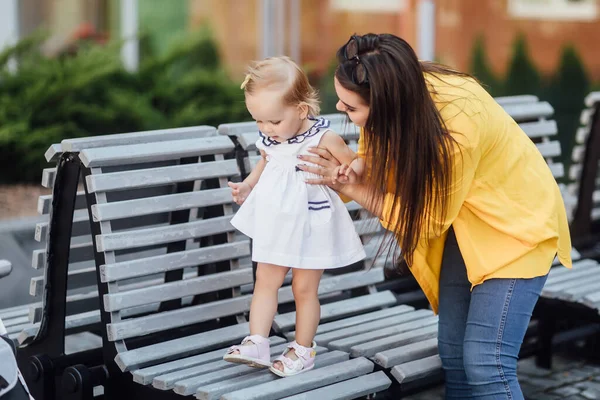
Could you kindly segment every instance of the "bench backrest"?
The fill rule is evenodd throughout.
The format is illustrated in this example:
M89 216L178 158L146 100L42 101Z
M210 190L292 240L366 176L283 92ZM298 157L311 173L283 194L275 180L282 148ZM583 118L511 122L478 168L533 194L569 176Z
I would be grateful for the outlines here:
M66 316L65 327L68 334L85 331L100 331L100 315L94 254L86 197L83 188L83 181L80 176L80 190L76 192L75 207L71 229L71 243L69 255L66 301ZM122 145L153 141L159 142L169 140L175 135L181 138L215 134L215 128L207 126L194 127L100 136L65 140L61 143L50 146L45 155L47 162L56 162L64 152L76 155L82 148L92 148L110 145ZM30 286L30 294L39 300L29 306L29 323L23 325L19 338L20 344L29 344L36 338L45 309L47 276L45 276L47 248L33 251L32 266L43 271L43 275L32 278ZM39 197L38 206L38 213L46 217L46 221L36 224L35 240L45 245L48 234L53 198L52 194ZM43 169L42 186L54 190L57 171L57 167ZM135 226L135 222L128 221L127 227ZM57 190L63 191L62 187Z
M596 232L591 232L593 226L597 227L600 223L600 92L592 92L585 98L585 106L580 117L580 125L575 136L575 144L572 154L572 163L569 173L570 182L569 187L570 194L578 199L578 208L572 228L573 233L576 239L581 236L585 240L585 236Z
M233 212L231 193L226 181L239 173L235 159L226 158L235 147L227 137L216 136L185 138L174 136L171 141L81 149L79 157L85 169L85 184L90 195L93 226L106 323L107 340L114 342L118 353L126 350L128 341L139 337L167 332L171 338L175 329L243 314L249 309L251 295L240 295L240 286L252 283L252 270L248 267L241 267L238 259L249 256L249 240L237 238L230 222ZM147 216L166 217L165 223L140 223L135 228L127 227L129 222ZM133 280L146 282L142 288L128 288L127 284ZM147 192L159 188L165 192L159 195ZM138 252L136 256L124 257L124 252ZM142 254L151 249L154 253ZM119 195L128 194L126 199Z

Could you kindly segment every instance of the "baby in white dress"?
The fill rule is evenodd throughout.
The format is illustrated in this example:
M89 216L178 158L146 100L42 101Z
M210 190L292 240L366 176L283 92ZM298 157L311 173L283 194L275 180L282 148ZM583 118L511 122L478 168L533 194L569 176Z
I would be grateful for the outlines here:
M245 91L246 105L259 128L259 138L256 144L263 157L242 183L229 183L234 201L242 206L230 223L253 240L252 259L258 263L255 286L250 311L250 335L238 346L231 347L223 358L228 361L247 364L256 367L268 367L278 376L290 376L314 368L315 345L313 341L320 318L320 307L317 290L324 269L340 268L365 259L364 249L349 214L338 194L328 186L307 184L307 180L318 177L298 169L299 155L309 155L308 148L317 146L326 149L349 170L340 172L340 180L352 173L361 173L362 163L348 147L342 138L332 131L328 120L313 117L319 114L317 95L303 71L287 57L274 57L257 63L250 68L242 87ZM292 270L292 288L296 305L296 340L289 344L281 356L271 364L268 337L278 304L277 294L290 267Z

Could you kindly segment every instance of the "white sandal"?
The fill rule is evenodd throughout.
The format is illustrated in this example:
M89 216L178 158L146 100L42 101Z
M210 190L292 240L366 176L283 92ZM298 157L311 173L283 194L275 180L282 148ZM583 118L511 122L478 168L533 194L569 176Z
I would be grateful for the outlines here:
M268 338L265 338L259 335L252 335L245 338L240 345L231 346L223 357L223 360L234 363L243 364L256 368L268 368L272 366L270 359L270 342ZM237 350L238 354L234 354Z
M296 341L289 343L282 355L276 358L273 363L279 361L283 367L283 372L272 365L269 370L280 377L287 377L296 375L300 373L308 371L314 368L316 353L316 343L312 341L312 347L306 347L299 345ZM293 350L297 358L295 361L286 355Z

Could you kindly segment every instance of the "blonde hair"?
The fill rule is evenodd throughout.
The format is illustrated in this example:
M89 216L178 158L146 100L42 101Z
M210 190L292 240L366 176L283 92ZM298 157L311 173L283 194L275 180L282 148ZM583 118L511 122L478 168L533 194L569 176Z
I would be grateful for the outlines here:
M286 105L295 106L306 106L308 110L308 115L313 116L319 115L320 109L317 91L311 86L305 73L297 64L288 57L281 56L268 58L254 63L248 67L246 76L241 86L245 93L252 95L258 90L263 89L280 89L284 90L283 100Z

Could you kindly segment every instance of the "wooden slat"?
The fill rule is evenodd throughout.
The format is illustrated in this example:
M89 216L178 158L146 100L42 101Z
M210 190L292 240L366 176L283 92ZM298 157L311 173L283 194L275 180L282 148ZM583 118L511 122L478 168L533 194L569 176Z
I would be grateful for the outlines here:
M579 181L581 176L582 166L581 164L575 164L570 167L569 172L569 179L573 181Z
M350 299L328 304L322 306L321 317L322 322L335 318L340 318L362 312L372 311L378 308L393 305L396 301L395 297L390 291L386 291L364 296L357 297ZM292 312L276 316L273 325L276 330L283 332L288 331L294 327L296 314L295 312Z
M590 128L587 126L583 127L581 127L577 129L575 137L575 143L578 144L585 144L590 131Z
M544 118L552 116L554 113L553 107L547 102L537 102L539 103L523 104L510 104L503 106L505 110L514 120L518 122L526 120Z
M369 218L367 219L363 219L354 221L354 226L359 236L366 235L372 235L383 231L383 229L378 218Z
M397 365L438 354L437 337L423 341L414 343L404 346L378 353L374 357L375 362L384 368L390 368Z
M558 133L558 129L556 121L552 120L540 120L542 121L531 122L527 122L519 124L520 128L531 138L538 138L554 136Z
M199 387L196 392L196 398L203 400L219 400L223 394L229 393L246 388L255 386L271 382L281 381L282 379L271 373L264 373L264 371L255 371L255 372L228 379L220 380L217 382ZM319 360L315 365L314 369L320 369L325 367L343 362L348 360L348 354L336 351L319 354Z
M223 356L228 348L226 347L198 355L187 357L173 361L152 366L132 371L133 379L136 382L145 385L151 384L155 377L168 374L173 372L208 364L217 361L222 360ZM286 342L283 338L276 336L269 337L271 347L283 344Z
M173 389L175 393L185 396L194 394L199 387L221 381L225 379L236 378L240 378L246 375L252 374L258 372L255 370L244 365L230 366L226 366L222 369L214 372L205 371L205 373L200 372L199 376L192 376L186 379L182 379L176 382ZM160 377L157 377L153 383L154 388L162 388L164 383L159 381ZM279 345L277 350L282 353L284 345ZM217 365L223 366L224 361L213 363ZM200 367L195 370L201 370L204 368ZM322 348L320 349L325 351L327 350Z
M549 142L544 142L536 144L538 149L544 158L557 157L561 155L561 151L560 142L556 141Z
M42 180L41 185L46 188L51 189L53 188L56 176L56 168L44 168L42 172Z
M231 190L227 188L216 189L197 191L160 196L102 204L97 204L92 206L92 213L94 221L98 222L146 215L155 214L215 205L232 204Z
M290 377L225 394L220 398L223 400L274 400L279 399L284 396L292 395L311 390L354 378L371 373L374 368L373 363L363 357L336 364L316 370L312 370L295 376Z
M327 334L319 335L319 343L322 343L332 349L347 351L354 345L380 339L389 336L403 333L409 330L418 329L422 327L437 324L437 319L430 310L419 310L412 312L380 320L372 323L374 329L370 330L363 327L353 327L338 331L331 332Z
M253 281L252 269L242 269L240 270L230 271L183 280L166 283L159 285L124 292L108 294L104 295L104 305L105 311L113 312L128 308L156 302L176 299L220 290L239 286Z
M7 260L0 260L0 278L2 278L9 275L11 273L12 269L12 263Z
M405 363L395 366L391 371L392 375L400 384L404 384L418 380L435 374L441 372L442 368L441 360L437 354L432 356L410 362Z
M248 241L239 241L241 242L230 243L180 252L166 254L148 258L139 258L129 261L125 261L117 263L102 265L100 269L101 278L102 282L111 282L126 279L150 275L193 266L202 265L212 262L216 262L248 256L250 251Z
M562 163L549 163L548 165L552 173L554 178L557 179L564 177L564 167Z
M66 315L68 316L87 312L97 310L100 304L97 291L92 291L91 293L68 295L66 299ZM29 306L28 318L31 323L37 323L41 320L43 309L42 303L38 302Z
M173 311L145 316L108 324L107 329L108 337L110 341L116 341L150 334L193 324L212 320L217 318L235 315L249 310L252 295L247 295L179 309Z
M437 324L433 324L421 328L376 340L355 345L350 348L351 357L372 357L377 353L388 349L407 345L412 343L437 337L438 333L438 329Z
M346 318L328 323L319 324L316 334L317 336L331 332L345 329L356 326L367 326L371 323L384 319L390 318L395 316L414 311L413 307L406 305L400 305L393 307L387 308L369 313L359 315L354 317ZM295 339L295 332L290 332L285 335L290 341Z
M71 245L69 255L69 263L76 263L86 261L94 260L94 251L92 243L83 243L79 244ZM33 250L32 263L32 267L35 269L40 269L45 268L46 262L46 249Z
M600 268L595 260L587 259L583 259L585 260L578 261L573 264L573 269L561 268L552 268L549 273L545 286L549 286L555 282L559 282L572 276L576 276L581 273L578 271L588 270L591 268Z
M52 195L44 195L39 197L37 206L37 210L40 215L44 215L49 214L51 208L52 202ZM78 191L76 195L76 199L75 208L78 209L82 209L87 207L87 202L85 196L85 191Z
M217 349L241 341L249 332L249 323L243 323L231 326L176 339L161 342L151 345L119 353L115 358L115 362L123 372L129 371L179 359L203 353L207 351Z
M314 340L328 347L331 342L359 336L365 333L373 334L380 331L390 327L395 327L412 321L426 319L432 315L431 310L413 310L393 315L363 324L351 326L323 333L317 333ZM340 350L347 351L340 348L335 348ZM338 322L342 322L346 319L344 319ZM387 335L383 332L383 336ZM386 309L380 311L388 310Z
M218 126L218 133L221 135L238 137L244 133L253 132L257 135L258 127L255 121L246 121L244 122L230 123L222 124Z
M82 331L89 327L90 328L100 323L100 314L99 310L98 310L77 314L71 316L67 316L65 322L65 328L70 334L74 331ZM18 336L18 342L22 345L26 343L35 336L39 328L39 323L35 324L29 324Z
M600 91L595 91L597 92L592 92L587 95L585 99L585 103L587 107L592 108L595 104L600 102Z
M309 391L292 396L286 397L281 400L310 400L321 399L336 400L364 398L366 396L388 389L391 385L391 381L382 370L377 372L351 379L321 388Z
M90 233L90 226L88 213L88 209L81 209L79 210L75 210L73 218L73 222L71 234L72 237L82 236ZM46 220L45 222L37 223L35 233L35 241L42 242L47 237L48 231L48 223Z
M134 248L175 242L189 239L209 236L231 230L229 217L219 217L181 224L171 225L131 231L106 234L97 236L97 244L98 251L111 251Z
M539 100L537 96L533 95L518 95L514 96L507 96L495 97L494 100L499 104L503 106L508 105L520 104L535 103Z
M168 390L173 389L177 383L180 390L179 394L186 395L191 395L201 386L232 377L237 377L257 371L243 366L233 364L222 359L225 350L221 355L220 359L211 362L180 369L175 371L157 376L153 379L152 384L154 388L161 390ZM281 353L287 348L287 343L279 343L276 345L271 345L270 350L272 355Z
M96 280L95 267L72 271L68 271L68 285L69 289L78 289L96 285ZM44 290L44 276L31 278L30 287L30 296L41 296Z
M573 147L572 156L572 161L575 163L579 163L583 162L583 160L585 153L586 149L585 145L577 145Z
M61 144L64 150L70 152L79 152L83 150L101 147L107 147L146 144L149 143L202 138L216 135L216 128L209 126L204 125L198 126L137 132L116 134L62 140Z
M211 162L179 165L163 167L109 173L105 173L100 175L91 175L86 178L88 189L91 193L98 192L107 192L117 190L124 190L148 187L171 184L181 182L239 175L236 159Z
M583 110L580 116L580 124L585 126L589 126L591 125L593 116L595 112L595 108L589 108Z
M21 305L17 306L3 309L0 309L0 319L5 320L7 320L13 318L20 317L28 315L28 309L29 305Z
M59 158L63 151L61 144L52 144L47 150L44 155L47 162L54 162Z
M90 168L112 166L124 164L137 164L147 162L164 161L187 157L193 157L207 155L222 154L232 151L234 147L233 143L226 137L215 136L201 139L177 140L158 143L145 143L133 145L109 147L104 147L82 150L79 157L84 166Z

